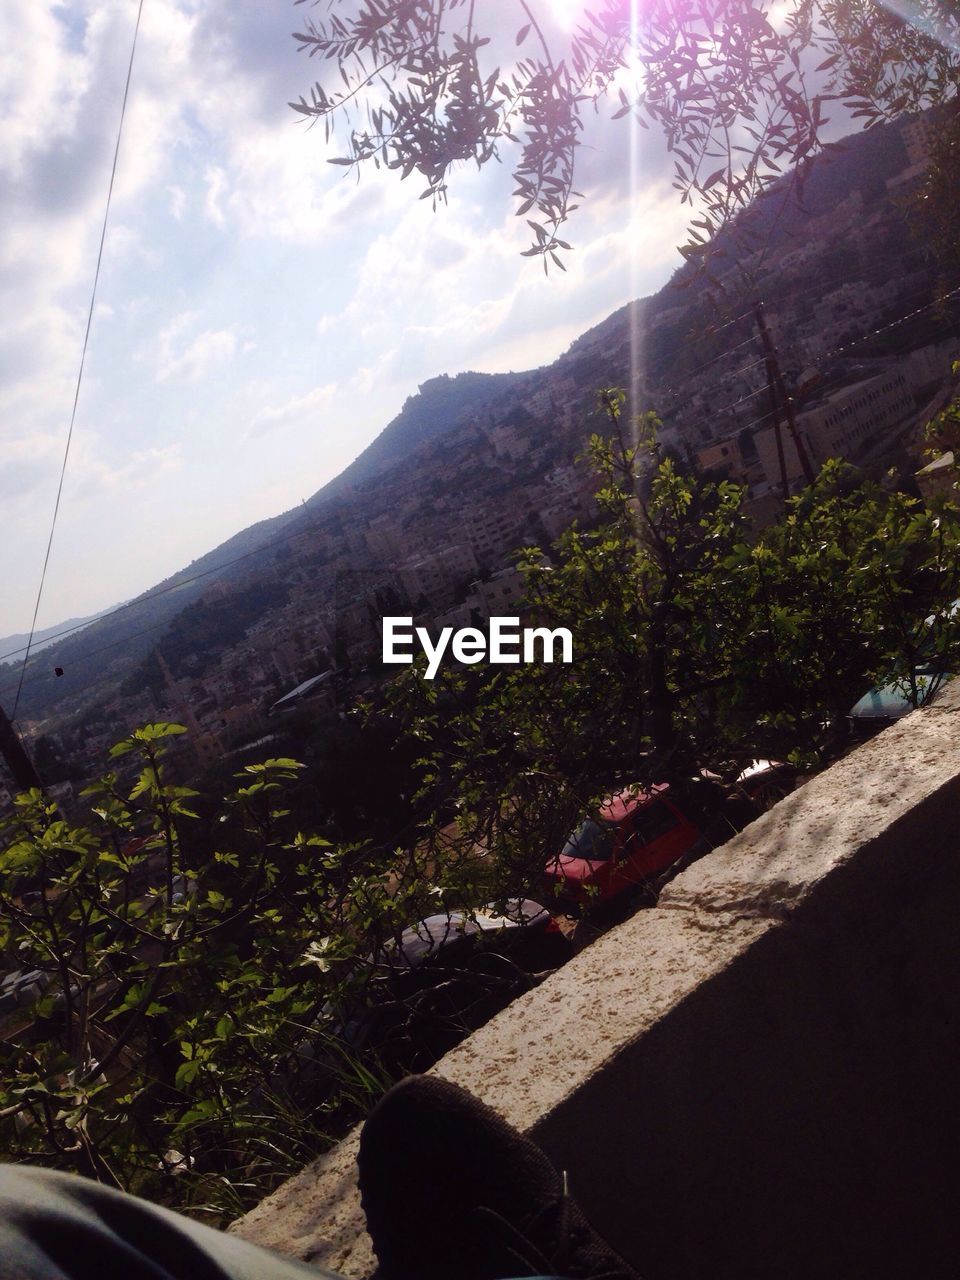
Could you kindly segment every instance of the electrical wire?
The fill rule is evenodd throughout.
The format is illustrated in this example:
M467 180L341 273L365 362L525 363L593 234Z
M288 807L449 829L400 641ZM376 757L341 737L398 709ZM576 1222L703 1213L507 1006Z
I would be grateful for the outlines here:
M863 342L896 327L946 301L960 293L960 285L947 293L883 326L845 344L839 346L819 357L815 364L818 365L827 359Z
M722 415L733 410L764 392L767 388L765 384L753 390L754 391L742 396L735 401L720 409L717 412Z
M703 388L689 395L686 399L664 407L664 411L674 415L701 397L704 393ZM736 378L766 362L766 356L762 356L750 363L728 372L725 377ZM762 387L717 411L718 415L727 412L737 405L759 393ZM753 335L750 340L756 342L758 335Z
M696 376L719 361L726 358L742 348L755 342L757 338L757 334L753 333L734 346L725 350L686 373L684 377L688 379ZM657 392L661 397L679 393L679 387L670 387ZM733 373L743 372L741 370L737 370Z
M705 329L702 336L707 337L712 337L730 327L752 314L752 309L748 308L734 318L715 328L711 328Z
M231 560L187 578L176 582L121 606L97 619L96 623L107 621L124 611L230 567L240 562L300 535L304 530L298 527ZM83 662L110 649L130 642L169 625L171 620L167 618L132 634L110 642L79 656L77 662ZM61 636L96 624L84 623L65 630ZM16 686L11 684L7 686L0 686L0 693L8 692ZM82 690L70 690L74 693Z
M960 294L960 286L958 286L921 307L908 312L889 323L828 351L811 363L808 368L817 368L826 361L870 339L890 330ZM774 415L773 409L759 417L737 427L732 431L708 442L712 445L725 442ZM843 385L845 379L841 375L823 390L829 390ZM754 396L748 396L735 403L739 404ZM717 410L718 414L736 406L728 406L726 410ZM762 387L754 395L768 388ZM699 426L707 426L702 422Z
M72 441L102 261L111 203L118 163L119 153L144 0L139 0L138 9L124 89L118 130L114 152L89 306L69 426L60 473L50 530L47 542L29 636L12 713L10 718L15 719L34 636L59 512L66 472Z
M886 263L897 263L902 266L904 254L912 251L908 249L903 252L870 257L868 263L861 268L862 273L855 278L841 282L831 292L838 292L846 286L868 285L874 286L891 281L890 273L883 269ZM798 289L791 287L788 297L791 305L808 297L815 296L822 298L830 296L825 292L824 283L810 283ZM770 271L757 279L756 286L758 291L771 284L783 289L777 272ZM930 271L932 267L928 264L917 270Z
M159 622L132 634L107 643L82 655L77 662L85 662L113 648L130 643L152 632L168 626L170 619L165 619ZM0 686L0 693L6 693L18 686L12 683L6 686ZM26 681L26 687L30 688L37 681ZM102 676L103 672L91 683L98 683ZM82 690L70 689L69 693L74 694Z

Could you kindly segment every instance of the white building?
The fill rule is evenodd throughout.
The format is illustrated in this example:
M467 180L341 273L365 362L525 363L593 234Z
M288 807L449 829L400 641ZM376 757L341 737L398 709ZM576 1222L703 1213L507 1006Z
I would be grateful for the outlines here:
M856 459L887 439L913 415L915 406L912 390L904 368L899 364L891 369L834 392L796 418L797 431L815 470L829 458ZM780 468L774 427L770 426L755 434L754 441L766 477L771 483L780 484ZM804 473L790 432L785 423L782 428L783 454L788 481L791 485L802 480Z
M903 368L899 366L886 373L882 373L834 393L821 404L799 417L798 426L811 438L816 456L822 461L829 457L855 458L886 438L892 430L906 421L916 409L911 388Z
M518 569L511 566L500 570L487 581L478 581L473 584L473 591L479 599L481 612L486 619L494 616L514 616L519 612L525 591L525 579Z

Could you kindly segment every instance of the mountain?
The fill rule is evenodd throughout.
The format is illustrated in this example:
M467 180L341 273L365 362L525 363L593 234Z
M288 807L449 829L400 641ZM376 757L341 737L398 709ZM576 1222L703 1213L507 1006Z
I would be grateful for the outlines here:
M19 718L72 717L99 705L112 689L136 685L142 662L181 616L195 620L176 633L183 652L189 635L202 632L205 655L218 655L210 619L219 617L230 642L297 598L327 592L334 609L345 573L362 560L369 523L403 506L402 537L421 554L463 536L461 523L465 509L504 502L529 516L527 493L543 483L544 468L574 457L586 432L603 426L594 413L598 387L630 386L633 409L655 407L665 421L664 440L688 453L729 430L754 427L740 405L762 391L750 302L761 295L778 316L784 368L796 372L808 364L818 333L817 306L829 289L872 290L887 281L882 322L933 296L935 272L911 237L896 185L909 165L901 125L878 127L848 139L811 171L799 194L787 177L750 209L735 231L720 238L708 275L685 263L654 297L627 304L573 342L565 353L545 368L518 373L441 375L424 383L366 450L337 477L293 510L250 526L141 596L49 646L26 674ZM500 426L531 442L543 465L521 458L506 464L490 433ZM16 661L0 667L0 697L8 708L20 673ZM884 355L882 338L858 351ZM236 603L236 627L227 617Z
M337 478L307 501L307 506L344 489L371 479L413 452L418 446L442 436L464 415L480 413L501 395L519 385L526 375L510 373L492 374L461 372L454 376L443 374L429 380L419 386L417 394L407 398L400 412L371 444Z
M31 646L31 652L39 652L65 633L77 631L102 617L113 609L108 609L83 618L71 618L52 626L35 632ZM18 633L0 638L0 662L8 658L21 656L30 640L28 633Z

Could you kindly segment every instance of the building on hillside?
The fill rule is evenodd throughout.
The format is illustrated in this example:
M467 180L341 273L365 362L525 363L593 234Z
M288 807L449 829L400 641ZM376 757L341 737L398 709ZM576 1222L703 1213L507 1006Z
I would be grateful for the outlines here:
M367 546L374 559L384 563L394 563L404 555L404 541L403 530L392 514L383 514L371 520L365 531L365 538Z
M521 604L526 589L524 576L515 567L506 567L491 576L489 580L474 582L472 591L478 599L480 612L485 619L496 616L517 616L522 608Z
M955 339L948 339L939 343L932 343L909 352L904 358L903 366L910 384L915 391L925 390L946 379L950 373L952 365L960 353L960 343Z
M223 744L218 734L211 731L190 736L189 742L197 761L202 768L207 768L217 765L222 758L224 753Z
M936 125L929 114L922 114L914 117L902 125L901 134L910 165L927 167L930 159L930 151L936 136Z
M886 442L915 413L915 401L904 368L896 367L830 393L796 417L797 431L815 469L830 457L856 460ZM771 425L756 433L754 440L765 477L773 484L780 483L780 468L776 440L776 428ZM782 431L784 460L790 487L803 481L804 474L791 433L784 424Z
M497 458L506 458L512 460L517 460L527 454L531 448L531 442L529 434L522 432L517 425L510 423L502 423L490 428L488 435Z
M408 599L416 606L424 598L431 608L441 608L453 602L460 588L479 571L479 565L472 547L465 543L457 543L442 548L418 560L399 567L399 578Z
M451 627L455 631L463 628L476 626L484 621L485 617L481 598L476 591L472 590L464 600L454 605L450 608L436 615L433 620L433 630L438 633L445 627Z
M464 522L467 535L479 562L488 566L497 564L520 544L522 520L514 506L491 507L486 510L469 513Z
M700 467L704 472L742 483L753 484L763 479L764 473L753 438L748 432L742 441L740 432L713 442L698 451L697 460Z
M757 530L763 529L774 523L782 514L784 507L784 499L778 487L765 482L751 489L741 508L743 514Z
M290 546L295 555L302 558L311 558L329 554L333 545L333 541L328 531L318 525L313 525L298 534L290 540Z
M552 468L544 477L544 483L551 489L568 497L577 493L582 479L581 472L571 464L561 464Z
M378 626L375 626L376 606L373 597L361 597L352 601L338 610L337 619L337 643L351 647L370 645L378 634Z
M960 500L960 469L953 451L948 451L928 464L914 475L922 496L927 502L940 497L949 497L955 502Z
M903 424L915 411L915 401L905 372L900 366L837 391L826 397L823 403L798 416L798 425L811 439L816 457L821 461L829 457L856 458L887 438L893 429Z
M577 502L569 503L554 503L540 507L538 514L539 520L548 538L552 542L559 538L578 516L579 508Z

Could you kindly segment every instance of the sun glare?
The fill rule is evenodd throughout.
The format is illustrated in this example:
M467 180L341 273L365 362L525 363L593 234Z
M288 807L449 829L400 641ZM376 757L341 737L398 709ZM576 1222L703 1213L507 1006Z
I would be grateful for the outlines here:
M549 8L553 16L554 21L558 27L565 31L571 31L582 17L585 9L587 0L548 0Z

